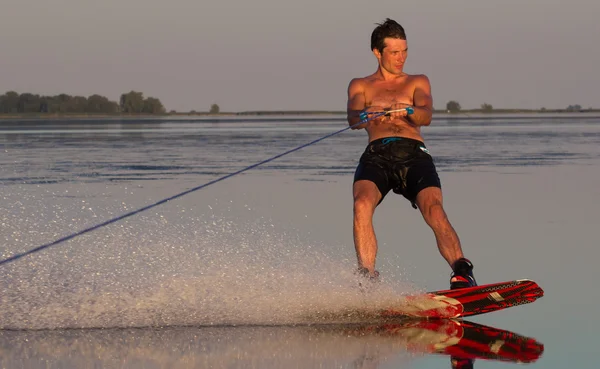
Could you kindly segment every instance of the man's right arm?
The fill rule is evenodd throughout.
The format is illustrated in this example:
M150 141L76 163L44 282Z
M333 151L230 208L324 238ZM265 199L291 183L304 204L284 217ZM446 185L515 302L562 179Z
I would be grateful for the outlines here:
M366 107L364 83L362 79L353 79L350 83L348 89L347 115L347 119L350 126L352 126L352 129L362 129L366 127L367 123L362 124L355 126L353 126L360 122L360 114L364 109Z

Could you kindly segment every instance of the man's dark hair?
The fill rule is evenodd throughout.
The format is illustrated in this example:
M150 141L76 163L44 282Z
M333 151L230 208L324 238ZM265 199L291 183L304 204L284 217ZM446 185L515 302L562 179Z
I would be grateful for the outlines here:
M377 49L382 54L385 46L384 41L385 38L395 38L403 40L406 40L406 36L404 28L394 20L387 18L384 23L378 24L377 23L377 27L373 30L371 37L371 50Z

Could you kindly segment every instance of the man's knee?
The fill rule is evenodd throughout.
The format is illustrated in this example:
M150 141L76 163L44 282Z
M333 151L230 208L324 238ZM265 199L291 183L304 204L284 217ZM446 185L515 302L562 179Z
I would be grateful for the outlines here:
M371 196L358 194L354 196L354 211L355 215L365 215L372 214L376 205L376 201Z
M421 191L417 197L417 203L426 222L433 227L441 225L448 221L442 202L441 189L434 187L430 187Z
M361 183L356 185L354 189L354 212L357 216L373 214L375 208L378 202L381 197L377 188L374 184L370 183Z
M430 204L424 210L423 215L427 223L433 226L440 225L447 221L447 217L442 204L441 201L435 201Z

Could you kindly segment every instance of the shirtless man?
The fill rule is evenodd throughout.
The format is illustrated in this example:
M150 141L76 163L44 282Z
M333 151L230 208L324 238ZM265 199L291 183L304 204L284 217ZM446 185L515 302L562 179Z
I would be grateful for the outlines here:
M389 18L382 24L378 24L371 35L371 48L379 64L377 71L366 77L353 79L348 86L348 122L353 129L367 129L369 143L356 169L353 186L354 208L354 238L359 273L368 279L377 279L379 273L374 269L378 247L372 221L375 209L390 190L403 196L411 202L413 207L419 209L425 221L433 230L440 253L452 268L450 284L453 289L477 285L472 272L473 266L469 260L464 258L459 238L449 221L443 208L441 185L434 163L423 141L420 128L431 123L433 106L429 79L424 75L409 75L403 72L408 50L405 32L402 26ZM413 111L410 115L407 110L397 111L361 124L360 112L394 110L411 106Z

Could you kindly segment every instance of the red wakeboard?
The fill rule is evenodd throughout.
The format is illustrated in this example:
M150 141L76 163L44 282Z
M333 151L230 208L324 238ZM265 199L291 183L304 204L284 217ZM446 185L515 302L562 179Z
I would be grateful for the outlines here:
M487 313L533 302L544 295L544 290L535 282L528 279L523 279L459 289L429 292L421 295L408 296L396 307L388 309L382 312L382 317L406 317L451 319Z

